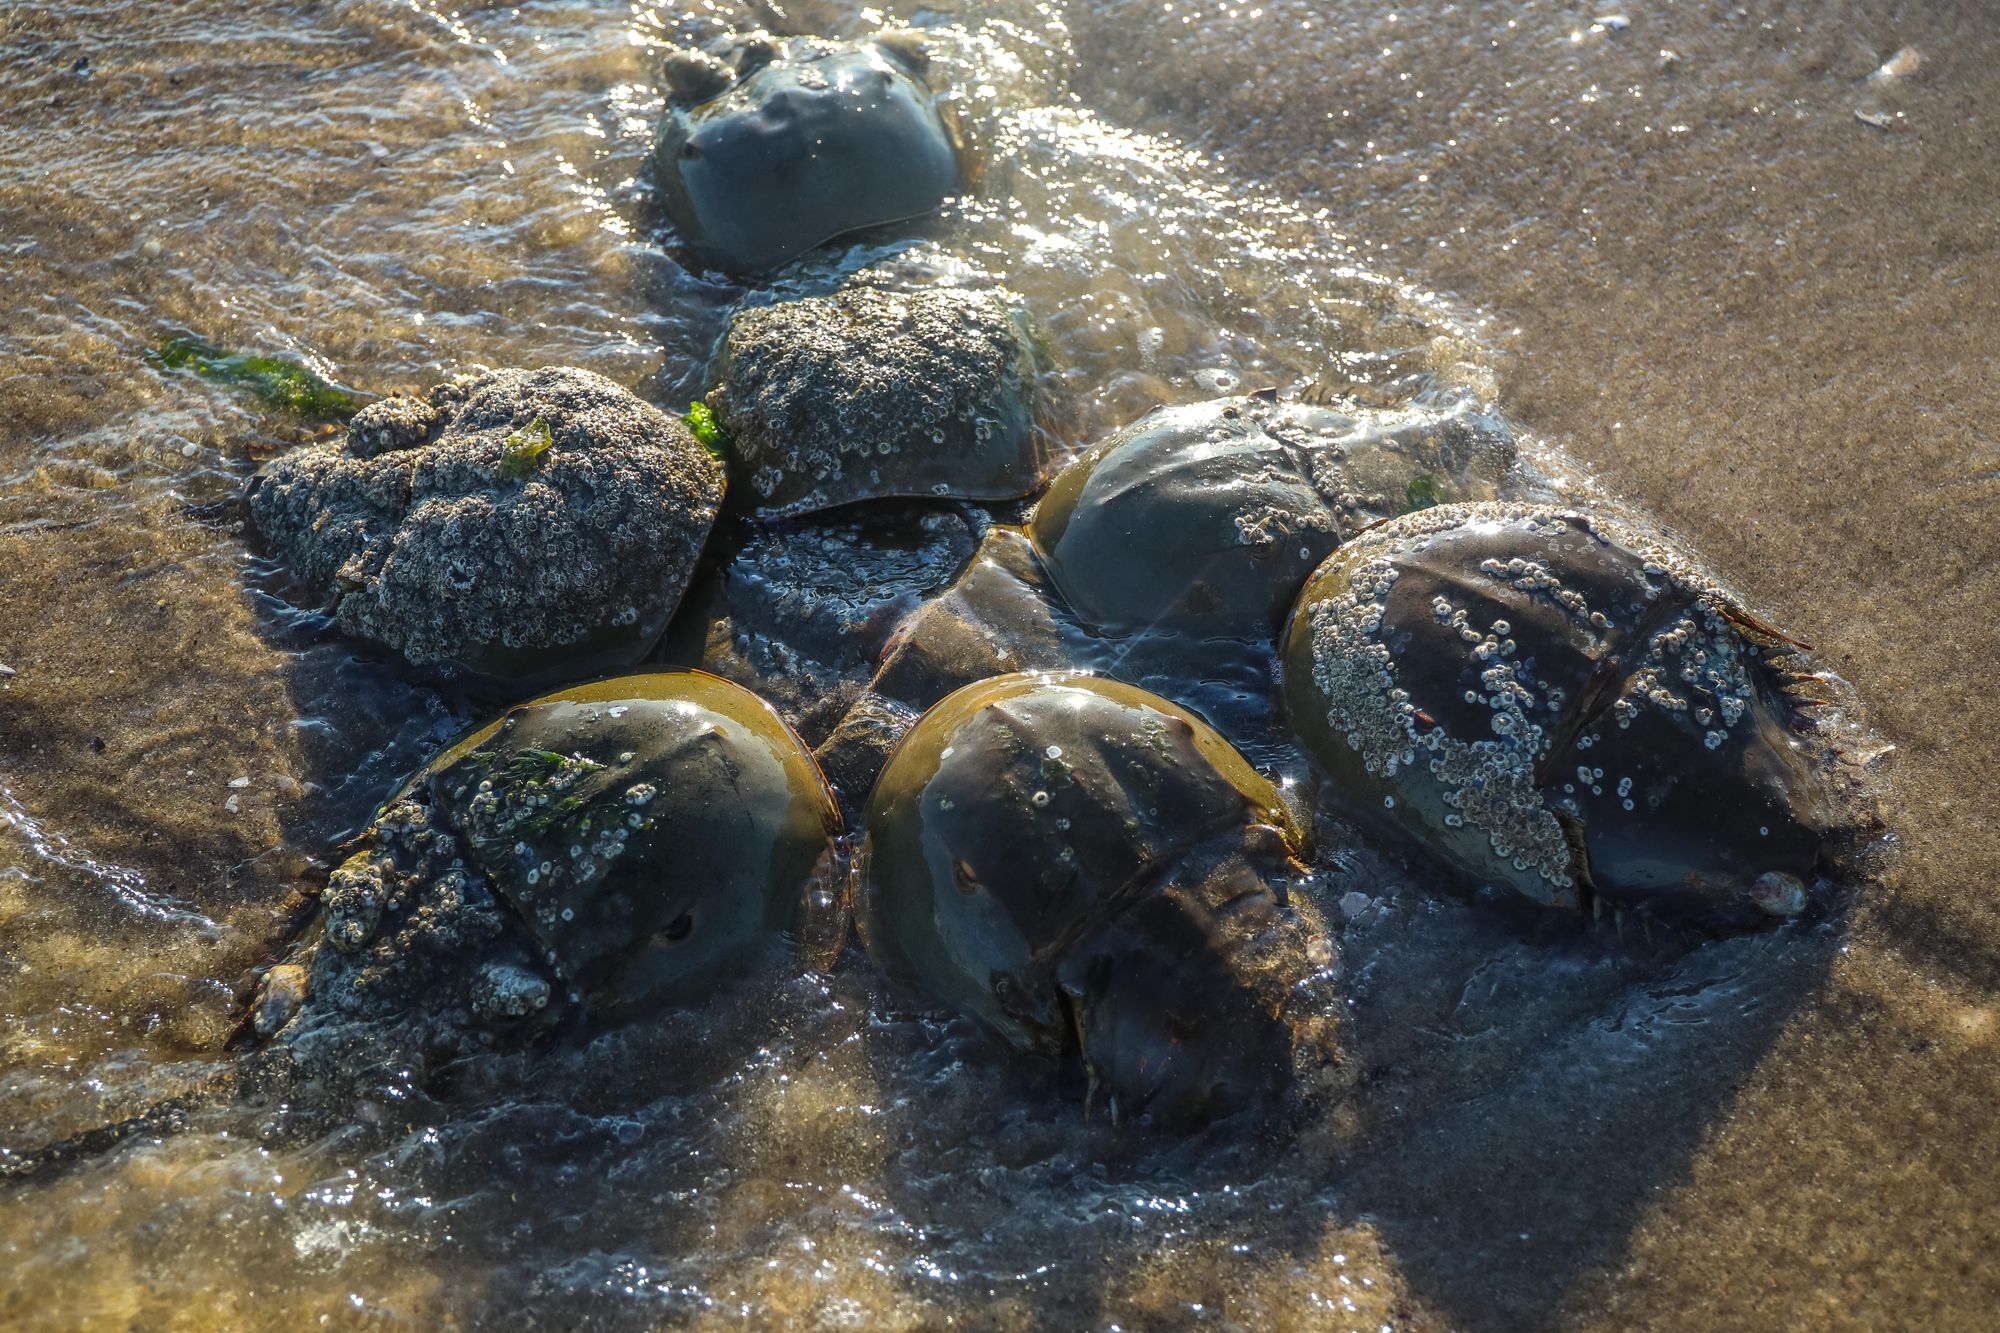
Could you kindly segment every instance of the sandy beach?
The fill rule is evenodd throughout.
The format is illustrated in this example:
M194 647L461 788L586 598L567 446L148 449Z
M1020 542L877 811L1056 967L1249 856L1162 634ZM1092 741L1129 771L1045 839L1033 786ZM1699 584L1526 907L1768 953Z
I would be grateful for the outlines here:
M1337 225L1508 329L1504 398L1515 415L1585 459L1609 490L1678 527L1762 608L1817 646L1860 689L1873 723L1898 749L1887 817L1900 847L1883 883L1861 900L1833 969L1641 1209L1621 1253L1566 1292L1519 1273L1518 1319L1596 1327L1979 1327L2000 1302L1996 1273L2000 985L2000 834L1987 811L2000 738L1978 711L2000 649L2000 436L2000 122L2000 12L1967 4L1518 4L1501 13L1445 4L1325 7L1275 4L1181 24L1141 21L1155 6L1105 6L1081 26L1086 65L1112 102L1220 153L1234 169L1327 209ZM1445 1281L1446 1309L1472 1327L1490 1312L1492 1271ZM1877 76L1908 47L1907 75Z

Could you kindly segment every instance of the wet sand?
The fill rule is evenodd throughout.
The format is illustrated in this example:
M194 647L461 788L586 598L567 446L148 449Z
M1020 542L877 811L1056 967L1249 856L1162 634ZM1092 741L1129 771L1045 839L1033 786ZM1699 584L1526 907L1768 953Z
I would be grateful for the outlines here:
M1833 967L1642 1209L1607 1265L1566 1290L1505 1269L1453 1274L1440 1254L1431 1295L1448 1323L1562 1322L1594 1327L1981 1327L2000 1309L2000 957L2000 825L1990 812L2000 736L1982 710L2000 649L2000 9L1940 3L1643 4L1623 7L1629 27L1592 23L1621 7L1547 3L1512 6L1249 4L1178 26L1152 6L1100 5L1077 27L1091 95L1219 153L1232 169L1328 210L1333 224L1509 328L1502 400L1587 462L1608 490L1675 525L1762 609L1815 645L1860 689L1872 722L1898 749L1887 817L1901 847L1882 883L1861 899ZM1922 66L1894 82L1868 78L1907 46Z

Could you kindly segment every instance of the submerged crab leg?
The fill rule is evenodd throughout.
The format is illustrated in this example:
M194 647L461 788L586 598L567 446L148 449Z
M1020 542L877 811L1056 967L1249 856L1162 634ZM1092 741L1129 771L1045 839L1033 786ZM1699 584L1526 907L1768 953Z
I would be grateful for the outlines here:
M1081 1010L1074 997L1065 989L1060 996L1062 1004L1070 1020L1073 1034L1077 1042L1080 1057L1087 1081L1082 1118L1087 1124L1091 1117L1101 1081L1094 1065L1089 1058Z

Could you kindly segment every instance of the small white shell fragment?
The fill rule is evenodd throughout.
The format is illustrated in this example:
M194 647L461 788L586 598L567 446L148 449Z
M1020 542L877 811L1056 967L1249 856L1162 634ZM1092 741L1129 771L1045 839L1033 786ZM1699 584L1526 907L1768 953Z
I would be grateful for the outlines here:
M1913 47L1903 47L1882 65L1868 76L1868 81L1874 83L1889 83L1914 75L1921 67L1923 62L1920 53Z
M1758 908L1775 917L1793 917L1804 911L1808 901L1808 893L1804 884L1794 876L1778 872L1766 872L1754 882L1749 895Z
M302 1006L308 988L309 976L306 969L298 964L286 963L272 967L260 981L250 1008L250 1017L253 1028L260 1037L269 1037L287 1024Z

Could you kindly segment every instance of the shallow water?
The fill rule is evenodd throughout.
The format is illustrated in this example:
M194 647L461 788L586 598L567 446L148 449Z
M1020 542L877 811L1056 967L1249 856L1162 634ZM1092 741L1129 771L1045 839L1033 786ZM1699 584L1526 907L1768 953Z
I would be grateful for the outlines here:
M137 1138L39 1182L2 1186L0 1316L12 1325L258 1327L274 1323L706 1324L1417 1327L1697 1321L1964 1322L1989 1309L1995 1196L1993 839L1972 790L2000 754L1961 715L1994 645L1989 537L1924 544L1933 524L1981 519L1992 471L1994 166L1965 147L1993 124L1973 90L2000 37L1983 7L1663 7L1607 29L1566 5L1522 5L1507 19L1436 5L1147 10L1109 3L971 15L938 54L982 170L970 197L909 239L874 237L796 269L779 290L819 290L867 264L946 283L1002 279L1040 315L1061 366L1072 443L1160 402L1307 380L1394 397L1433 387L1490 394L1686 533L1778 620L1827 647L1904 750L1901 858L1845 919L1687 950L1490 918L1324 829L1315 895L1338 921L1359 1090L1338 1112L1261 1142L1152 1143L1081 1121L1050 1072L875 992L865 965L751 989L701 1014L536 1057L485 1057L428 1083L395 1066L356 1071L357 1093L192 1098L185 1129ZM220 501L302 429L143 357L170 331L303 358L343 385L376 393L478 365L580 364L678 404L743 289L682 269L654 231L644 179L658 45L750 17L656 4L213 3L16 6L0 17L0 274L16 317L0 336L0 584L0 892L0 1146L36 1145L134 1114L217 1076L236 982L271 946L287 891L404 771L480 708L333 634L247 546ZM1865 80L1904 41L1928 62L1903 84ZM865 31L861 13L805 6L801 30Z

